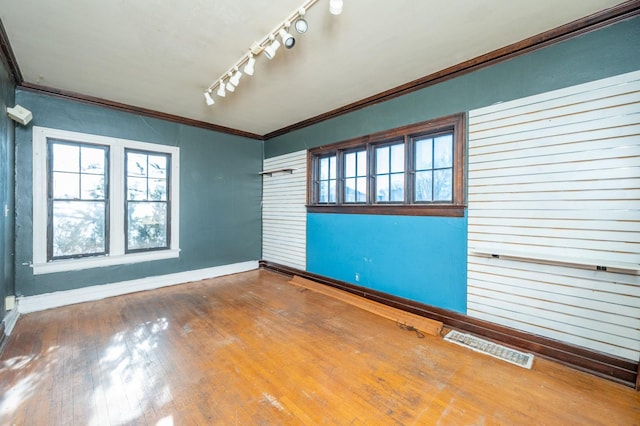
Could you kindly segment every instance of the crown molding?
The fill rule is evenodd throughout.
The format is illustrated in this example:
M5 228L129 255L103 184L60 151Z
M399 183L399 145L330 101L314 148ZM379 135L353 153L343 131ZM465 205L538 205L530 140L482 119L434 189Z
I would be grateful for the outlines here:
M87 104L105 107L112 109L146 116L163 120L229 134L259 140L263 140L263 136L253 133L188 118L171 114L165 113L159 111L130 105L105 99L81 94L74 92L54 88L35 84L24 82L17 87L26 91L44 94L64 99L71 100Z
M7 67L14 84L18 85L23 82L23 78L21 73L16 59L10 44L9 39L7 34L3 23L0 18L0 60L4 62Z
M426 76L319 115L282 128L264 135L264 140L269 140L285 134L311 126L315 124L389 100L469 73L531 52L625 20L640 14L640 0L631 0L615 6L504 47Z

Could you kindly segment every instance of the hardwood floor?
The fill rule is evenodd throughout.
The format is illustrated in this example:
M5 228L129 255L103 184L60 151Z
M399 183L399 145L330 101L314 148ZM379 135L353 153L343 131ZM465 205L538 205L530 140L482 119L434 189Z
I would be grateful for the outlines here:
M483 425L487 424L640 425L640 392L537 358L532 371L523 369L427 335L422 339L391 321L325 296L287 283L288 278L265 270L246 273L29 314L20 318L0 359L0 424L5 425L164 425L395 424Z

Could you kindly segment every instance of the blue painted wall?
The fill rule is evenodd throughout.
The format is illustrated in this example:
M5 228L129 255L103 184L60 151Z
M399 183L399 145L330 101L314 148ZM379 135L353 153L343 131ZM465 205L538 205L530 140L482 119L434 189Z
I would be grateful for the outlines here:
M636 17L530 53L444 82L436 85L277 137L265 142L265 157L268 158L444 116L595 80L640 69L640 17ZM464 313L466 309L466 264L467 223L465 218L393 217L329 214L308 214L307 233L307 267L309 271L432 305ZM356 281L355 273L361 278Z
M14 243L14 175L15 171L14 158L14 123L10 120L5 112L7 107L13 107L15 103L15 86L10 76L8 67L0 56L0 322L5 315L5 296L14 294L14 269L13 265Z
M307 267L309 271L409 299L459 312L466 313L466 244L467 218L446 218L372 215L307 214Z
M262 170L263 142L211 131L22 90L16 90L17 102L32 111L34 117L29 126L16 128L16 292L20 295L31 295L199 269L259 259L261 255L261 214L262 180L258 173ZM180 179L180 258L108 267L61 273L34 275L29 264L32 259L32 126L40 126L180 147L181 174Z

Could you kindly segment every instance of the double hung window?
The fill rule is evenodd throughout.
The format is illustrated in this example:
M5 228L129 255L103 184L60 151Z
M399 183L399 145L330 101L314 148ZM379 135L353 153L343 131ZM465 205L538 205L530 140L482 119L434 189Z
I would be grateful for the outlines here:
M39 127L34 127L33 168L33 267L36 274L178 257L179 213L179 149L174 147Z

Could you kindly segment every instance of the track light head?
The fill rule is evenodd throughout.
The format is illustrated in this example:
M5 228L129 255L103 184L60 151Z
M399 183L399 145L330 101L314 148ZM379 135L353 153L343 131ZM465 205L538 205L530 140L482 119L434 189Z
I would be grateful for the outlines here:
M308 23L304 18L300 17L295 21L294 26L297 32L301 34L305 33L307 31L308 27Z
M272 35L268 36L271 41L271 44L264 49L264 53L267 58L271 60L275 55L277 51L280 46L280 42Z
M330 0L329 5L329 10L331 14L335 15L339 15L342 13L343 7L343 0Z
M208 90L204 92L204 95L207 105L210 106L214 104L215 104L215 100L212 98L210 89L208 89Z
M304 18L306 11L304 7L301 7L298 11L298 18L294 23L294 27L299 34L302 34L306 32L308 28L308 23Z
M237 87L239 84L240 78L242 77L242 73L239 71L238 67L235 67L235 72L229 81L230 83Z
M287 30L288 27L284 27L279 30L279 35L285 47L285 48L290 49L295 46L295 39Z
M233 74L230 70L227 75L228 75L229 79L225 87L229 92L234 92L236 87L231 81Z
M250 76L254 75L254 68L256 60L251 52L250 54L249 52L249 58L244 68L244 73Z
M223 80L219 80L217 95L220 97L225 97L226 95L225 86Z

